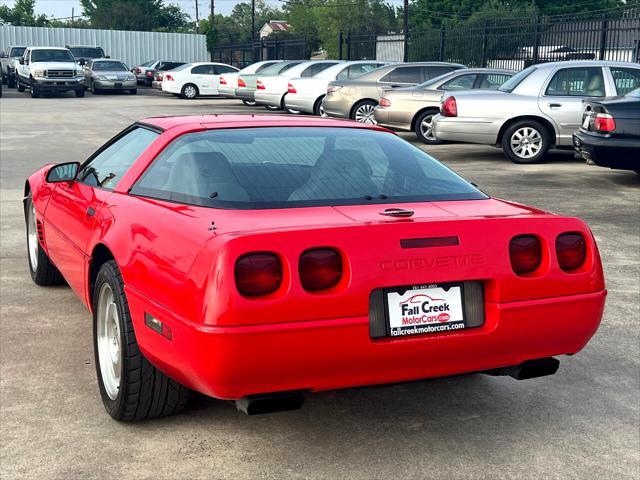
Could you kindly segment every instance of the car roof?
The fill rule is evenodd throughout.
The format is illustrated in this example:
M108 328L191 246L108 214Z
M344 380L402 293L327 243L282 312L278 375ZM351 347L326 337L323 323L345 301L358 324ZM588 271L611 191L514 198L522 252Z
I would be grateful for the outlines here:
M579 67L582 66L632 66L636 67L640 66L636 63L630 62L615 61L603 60L569 60L567 61L563 61L542 63L534 65L532 65L538 68L553 68L571 66Z
M283 127L336 127L359 128L378 130L386 130L379 127L357 123L349 120L324 118L320 117L264 114L211 114L205 115L167 116L150 117L142 119L138 123L152 126L164 130L168 130L176 127L188 125L210 129L270 127L278 126Z
M64 47L59 47L41 46L33 46L29 47L26 47L32 50L68 50L68 48Z

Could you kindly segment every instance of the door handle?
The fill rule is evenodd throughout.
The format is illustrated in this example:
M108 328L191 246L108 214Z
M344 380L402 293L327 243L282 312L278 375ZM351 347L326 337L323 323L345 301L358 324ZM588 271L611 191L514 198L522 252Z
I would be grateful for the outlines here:
M559 108L563 105L560 103L550 103L547 105L551 108Z
M87 217L93 217L95 214L95 209L93 207L89 207L87 210L86 215L87 213Z

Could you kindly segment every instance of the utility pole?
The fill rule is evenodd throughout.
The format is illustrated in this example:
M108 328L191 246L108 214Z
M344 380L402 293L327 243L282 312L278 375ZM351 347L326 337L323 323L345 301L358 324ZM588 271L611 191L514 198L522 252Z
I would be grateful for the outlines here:
M210 0L210 9L211 23L211 27L213 30L214 22L214 0Z
M251 0L251 37L252 45L255 40L255 0Z
M75 21L74 9L72 6L71 19L71 26L74 27Z
M196 24L195 28L196 34L199 33L199 9L198 0L195 0L195 10Z
M403 13L403 27L404 45L403 60L405 63L408 59L408 42L409 28L408 24L409 4L409 0L404 0Z
M214 0L210 0L210 29L213 33L215 27L214 16ZM213 63L214 59L214 52L212 47L210 54L211 54L211 60ZM216 44L218 43L216 39Z

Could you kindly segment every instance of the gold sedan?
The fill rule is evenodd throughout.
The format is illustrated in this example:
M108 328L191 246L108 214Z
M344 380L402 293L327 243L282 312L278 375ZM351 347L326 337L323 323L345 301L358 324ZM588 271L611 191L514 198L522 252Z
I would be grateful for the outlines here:
M453 91L477 89L495 90L517 72L512 70L479 68L471 68L452 71L416 86L403 88L397 88L385 91L374 111L374 116L377 124L389 128L415 132L418 139L428 144L435 144L439 143L432 131L431 120L439 111L441 97L445 91Z

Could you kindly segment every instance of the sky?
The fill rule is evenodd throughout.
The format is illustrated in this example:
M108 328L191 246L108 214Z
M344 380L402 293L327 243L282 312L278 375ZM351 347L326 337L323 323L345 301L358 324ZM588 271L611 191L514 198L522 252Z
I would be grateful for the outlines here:
M83 12L79 0L36 0L36 12L39 14L44 14L58 18L63 17L70 17L73 9L75 10L75 15L79 15ZM236 3L241 3L241 0L214 0L215 13L229 14ZM177 4L195 20L195 0L165 0L165 4ZM208 15L210 5L209 0L199 0L199 9L201 18ZM12 6L15 0L0 0L0 3ZM272 4L278 2L268 2Z

